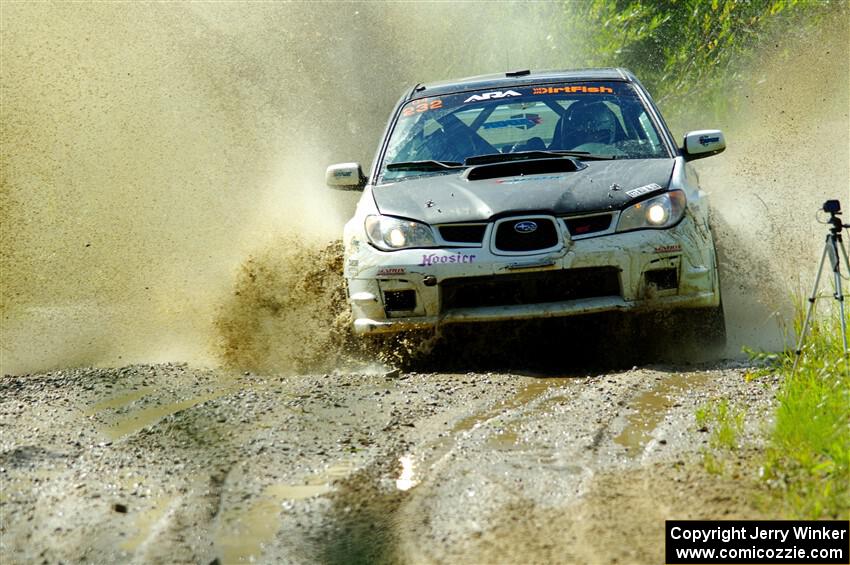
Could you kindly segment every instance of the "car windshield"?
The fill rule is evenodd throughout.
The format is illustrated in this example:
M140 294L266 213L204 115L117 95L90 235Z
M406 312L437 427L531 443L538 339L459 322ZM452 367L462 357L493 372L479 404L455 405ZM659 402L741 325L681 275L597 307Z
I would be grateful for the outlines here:
M508 88L502 90L468 92L410 101L401 108L382 163L379 182L390 182L416 176L455 173L470 165L522 158L519 153L544 158L546 153L571 155L578 159L628 159L669 157L668 153L654 124L632 85L621 82L584 82Z

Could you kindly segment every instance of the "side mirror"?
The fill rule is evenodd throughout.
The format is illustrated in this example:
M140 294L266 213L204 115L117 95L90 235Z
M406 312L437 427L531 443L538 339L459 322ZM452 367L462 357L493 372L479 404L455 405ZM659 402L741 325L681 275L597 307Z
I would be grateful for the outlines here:
M362 190L366 183L366 179L359 163L342 163L329 166L326 172L326 184L331 188L342 190Z
M690 161L715 155L724 151L726 147L724 134L719 130L699 130L686 133L684 137L684 142L682 150L683 155L686 161Z

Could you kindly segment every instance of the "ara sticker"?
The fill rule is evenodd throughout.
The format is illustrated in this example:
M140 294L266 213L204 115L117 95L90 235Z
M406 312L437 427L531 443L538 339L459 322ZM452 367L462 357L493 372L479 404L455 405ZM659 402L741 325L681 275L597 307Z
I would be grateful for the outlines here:
M676 244L672 245L660 246L654 248L655 253L665 253L680 252L682 249L680 244Z
M429 111L438 109L443 107L443 103L441 99L431 100L424 99L419 101L414 102L406 106L402 111L402 116L409 117Z
M522 94L512 90L508 90L506 91L498 91L472 95L464 101L466 103L471 102L484 101L494 99L499 99L509 97L518 97Z
M532 93L533 95L548 94L577 93L613 93L613 88L602 86L591 86L578 85L574 86L552 87L539 87L533 88Z
M655 183L651 183L631 190L626 191L626 193L629 197L633 198L659 190L663 189L661 186Z
M406 273L406 269L402 267L386 267L378 270L377 276L385 276L402 275Z

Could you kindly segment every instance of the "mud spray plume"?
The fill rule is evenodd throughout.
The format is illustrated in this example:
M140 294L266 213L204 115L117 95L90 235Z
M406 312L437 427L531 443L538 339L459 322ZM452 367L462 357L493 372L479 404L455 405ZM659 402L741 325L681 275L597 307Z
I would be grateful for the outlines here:
M358 160L367 168L391 107L405 87L418 82L521 68L570 68L581 51L561 3L536 3L456 4L448 21L441 16L446 4L418 3L54 4L2 3L2 95L0 143L0 256L2 337L0 371L17 373L78 365L178 360L276 371L321 370L359 350L340 327L344 313L337 235L357 196L327 191L322 185L323 170L329 163ZM737 127L728 133L729 151L699 167L720 219L732 234L721 242L731 267L724 283L731 322L740 326L738 345L768 331L769 313L787 301L787 287L818 243L819 232L801 220L798 211L812 209L848 182L847 22L799 49L789 62L758 68ZM752 288L766 307L749 315Z
M758 55L739 104L738 115L730 117L729 148L715 163L698 164L702 181L711 194L723 279L723 287L730 337L730 353L737 353L743 346L770 351L793 346L793 305L811 289L802 287L810 285L825 233L814 217L824 201L834 197L850 202L850 32L847 18L838 18L820 25L817 32L789 44L776 42L764 47Z

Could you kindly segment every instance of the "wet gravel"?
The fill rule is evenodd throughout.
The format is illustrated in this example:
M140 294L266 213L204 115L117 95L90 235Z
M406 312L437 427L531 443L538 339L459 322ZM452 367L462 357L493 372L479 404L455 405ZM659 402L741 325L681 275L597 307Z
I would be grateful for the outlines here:
M138 365L113 369L77 369L3 378L0 382L0 552L4 562L287 562L651 562L660 560L658 536L665 518L758 517L749 492L757 473L755 461L777 385L769 376L747 381L748 366L729 362L707 367L656 366L577 377L536 376L500 373L408 373L395 371L367 374L261 375L201 369L182 364ZM696 425L695 410L723 399L748 409L740 445L721 474L707 474L701 460L710 448L711 431ZM615 534L629 540L611 543Z

